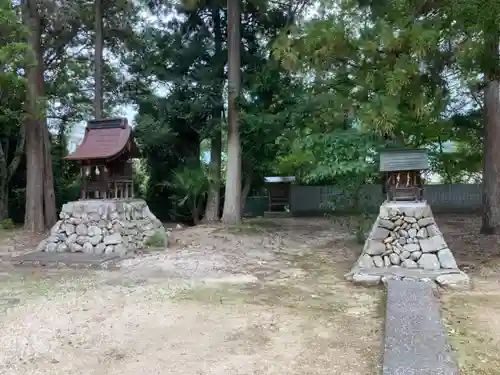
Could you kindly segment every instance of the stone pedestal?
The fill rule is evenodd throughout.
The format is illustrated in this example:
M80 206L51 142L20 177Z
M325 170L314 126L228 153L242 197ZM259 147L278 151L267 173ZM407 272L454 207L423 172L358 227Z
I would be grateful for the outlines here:
M353 280L369 279L371 284L375 283L375 279L384 275L405 275L405 269L414 271L407 272L412 277L438 279L440 275L457 274L468 280L467 276L459 270L453 255L435 221L430 206L425 202L385 202L381 205L379 214L366 241L361 255L347 277Z
M51 230L51 236L41 242L37 247L37 251L55 252L82 252L96 254L118 254L123 255L130 251L150 246L167 246L167 234L162 224L149 209L146 202L140 199L120 200L114 199L112 200L84 200L66 203L62 208L60 215L60 219Z

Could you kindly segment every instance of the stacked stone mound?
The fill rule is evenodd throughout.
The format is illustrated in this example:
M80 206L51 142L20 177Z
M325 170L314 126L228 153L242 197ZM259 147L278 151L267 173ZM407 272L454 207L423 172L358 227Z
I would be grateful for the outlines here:
M430 207L426 204L401 206L388 205L381 206L379 216L364 246L363 253L358 262L359 268L388 268L392 267L419 268L426 270L458 269L454 257L436 224Z
M41 242L37 247L37 251L56 252L82 252L92 254L116 254L123 255L130 251L147 247L151 242L156 246L160 244L167 246L167 234L162 224L149 209L145 201L137 198L132 200L85 200L66 203L62 208L60 215L60 219L51 230L51 236Z
M361 255L352 269L346 276L347 279L359 284L370 286L376 285L389 279L435 281L444 288L466 288L470 285L468 276L459 269L452 253L448 247L444 238L435 222L431 209L425 202L385 202L380 208L380 213L366 241Z

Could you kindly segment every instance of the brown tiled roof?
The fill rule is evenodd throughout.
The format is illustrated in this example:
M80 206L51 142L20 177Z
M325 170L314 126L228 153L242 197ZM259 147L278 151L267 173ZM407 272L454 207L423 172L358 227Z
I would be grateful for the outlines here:
M71 154L65 157L66 160L76 160L105 159L112 158L119 155L127 145L132 136L131 128L128 124L126 119L118 118L120 119L110 119L89 121L86 129L84 138L80 146Z

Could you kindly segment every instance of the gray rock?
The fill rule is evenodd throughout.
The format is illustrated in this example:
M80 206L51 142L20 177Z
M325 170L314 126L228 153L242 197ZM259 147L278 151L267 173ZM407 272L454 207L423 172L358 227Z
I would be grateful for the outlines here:
M405 216L404 219L405 222L412 224L412 223L416 223L417 221L418 220L413 217L409 216Z
M401 261L400 257L396 254L395 255L394 253L389 255L389 258L392 265L399 265Z
M50 236L47 240L47 242L52 243L56 243L60 242L60 238L56 235L54 235Z
M419 269L420 268L422 268L426 270L437 270L441 269L439 261L436 255L427 253L423 253L418 262Z
M75 225L70 223L64 223L62 227L62 230L69 236L74 233L75 233Z
M416 262L410 259L405 259L402 264L402 267L407 268L418 268L418 266Z
M75 233L74 233L69 236L68 237L65 242L68 246L73 243L75 243L78 237L79 236Z
M114 247L113 245L110 245L106 246L105 250L105 254L113 254L114 252Z
M101 216L101 215L98 214L100 213L91 213L88 215L88 219L93 222L98 222L100 220Z
M95 246L102 242L103 237L100 235L96 235L98 236L89 237L89 242L94 246Z
M384 263L384 267L386 268L390 267L392 263L391 262L389 256L384 256L383 259Z
M81 247L83 248L83 252L86 253L90 254L94 253L94 247L88 242L87 242Z
M357 273L353 275L352 280L355 284L367 286L375 286L379 284L381 280L381 276L376 276L365 274Z
M399 244L401 245L405 245L407 241L406 238L402 237L401 236L398 240Z
M380 268L384 267L384 262L381 256L373 256L372 259L375 266L375 267Z
M443 237L439 235L431 237L424 239L422 239L419 241L422 252L427 253L437 252L438 251L447 247L446 243Z
M97 226L93 225L88 227L88 236L92 237L93 236L100 236L102 233L102 229Z
M401 261L402 259L403 261L409 258L410 258L411 254L409 251L405 250L400 254Z
M410 258L414 261L418 261L420 258L422 254L422 252L420 251L416 251L412 253L411 252Z
M418 244L410 243L403 246L404 250L406 250L411 253L416 251L420 251L420 245Z
M434 221L433 217L426 217L419 220L418 221L418 225L421 227L425 227L434 223Z
M60 228L63 222L62 220L58 220L55 225L51 228L50 233L53 235L57 234L60 230Z
M442 234L437 226L438 225L433 224L431 225L430 225L426 228L428 233L428 236L431 237L437 236L441 236Z
M412 238L416 237L417 233L417 230L414 228L412 228L408 230L408 235L411 239Z
M122 243L122 238L121 234L117 233L104 237L103 241L105 245L113 245Z
M358 265L361 268L370 268L374 266L373 260L371 256L367 254L364 254L359 258Z
M94 253L98 255L103 254L104 254L106 247L107 246L103 243L98 243L94 248Z
M72 243L68 245L71 252L81 252L83 251L83 247L80 245L76 243Z
M87 228L84 224L81 224L77 225L75 230L77 235L82 236L86 236L88 231L87 232Z
M372 234L371 239L376 240L382 240L389 236L390 232L390 231L384 228L380 227L376 227L374 230L374 232Z
M84 244L89 241L89 237L87 236L78 236L76 240L76 243L83 246L83 244Z
M403 229L399 230L399 233L401 237L407 237L409 236L407 231Z
M46 244L45 251L48 252L57 252L58 246L58 244L53 242L49 242Z
M427 233L427 229L425 228L420 228L417 233L416 237L420 239L424 239L428 237Z
M452 253L449 249L443 249L439 251L438 251L437 255L442 268L449 269L454 269L458 268L454 257Z
M391 230L395 227L395 225L392 221L383 219L380 219L379 222L379 226L386 229Z
M68 252L69 250L68 244L67 246L66 243L61 243L59 244L58 245L57 252Z
M365 252L365 253L373 256L374 255L379 255L385 252L386 248L384 244L385 243L379 242L381 241L368 240L366 245Z
M436 281L441 287L451 289L470 289L470 280L467 274L461 272L457 274L449 274L441 275L437 276Z

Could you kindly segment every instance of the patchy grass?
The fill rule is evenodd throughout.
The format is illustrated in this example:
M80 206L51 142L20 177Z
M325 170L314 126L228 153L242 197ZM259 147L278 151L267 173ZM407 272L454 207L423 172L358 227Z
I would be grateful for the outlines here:
M445 322L448 329L450 344L454 350L457 361L463 374L486 375L500 375L500 291L488 291L483 289L484 283L475 290L457 294L448 294L443 297L443 313Z

